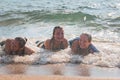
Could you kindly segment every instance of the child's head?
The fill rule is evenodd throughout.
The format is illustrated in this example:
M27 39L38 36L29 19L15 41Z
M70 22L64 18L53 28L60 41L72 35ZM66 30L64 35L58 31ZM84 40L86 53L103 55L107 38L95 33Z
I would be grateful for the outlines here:
M54 40L61 41L64 39L64 32L62 27L58 26L56 26L53 30L53 37L52 37Z
M91 43L92 38L90 34L84 33L83 32L80 36L79 44L80 48L88 48Z
M27 39L25 38L20 37L16 37L15 39L18 43L20 48L23 48L25 45L27 41Z

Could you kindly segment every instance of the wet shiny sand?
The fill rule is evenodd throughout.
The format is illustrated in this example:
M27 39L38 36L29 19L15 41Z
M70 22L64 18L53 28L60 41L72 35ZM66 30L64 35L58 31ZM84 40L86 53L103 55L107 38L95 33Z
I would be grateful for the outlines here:
M96 77L80 77L76 76L78 77L74 76L48 76L34 75L0 75L0 80L120 80L120 78L110 78L104 77L106 78L102 78L98 77L100 78Z
M28 78L32 77L30 75L34 76L32 75L39 77L37 78L41 78L38 76L42 76L42 77L44 76L46 78L45 76L52 76L57 78L57 76L60 76L62 79L64 75L64 77L68 77L68 78L72 76L74 77L78 77L81 78L79 77L98 78L119 78L120 80L120 69L118 68L111 68L101 67L89 65L82 64L78 64L64 63L53 64L39 65L34 65L22 64L16 63L18 64L1 64L0 67L0 75L1 75L5 77L10 77L11 74L11 76L15 75L17 77L21 76L25 78L26 77L30 77ZM75 79L77 80L79 78Z

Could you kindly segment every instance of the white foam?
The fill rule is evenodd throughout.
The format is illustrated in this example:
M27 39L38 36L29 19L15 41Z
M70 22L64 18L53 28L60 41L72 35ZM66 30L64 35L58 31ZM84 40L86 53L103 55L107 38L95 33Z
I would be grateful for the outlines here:
M28 40L27 46L28 46L35 50L36 51L35 53L31 55L21 56L5 55L4 50L3 52L1 47L0 50L0 63L9 63L13 62L16 63L33 64L45 64L52 63L50 64L57 63L81 63L85 64L98 66L103 67L120 67L120 56L119 58L120 54L119 45L117 44L106 42L94 42L95 46L100 50L100 53L89 54L89 55L82 57L84 56L76 55L72 54L71 49L68 47L67 49L56 52L54 52L43 49L36 47L35 42L35 40L29 39Z

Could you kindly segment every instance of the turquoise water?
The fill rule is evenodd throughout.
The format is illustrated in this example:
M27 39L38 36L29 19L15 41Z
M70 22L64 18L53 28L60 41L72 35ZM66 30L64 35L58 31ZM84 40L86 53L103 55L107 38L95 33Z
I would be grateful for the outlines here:
M93 37L96 37L102 39L108 39L112 41L120 42L120 25L119 27L120 21L120 0L109 0L111 1L105 0L60 0L15 0L3 0L5 1L0 1L0 37L13 37L18 36L37 37L45 36L49 37L52 32L53 27L58 25L63 26L64 30L65 30L65 34L68 39L73 38L68 36L73 35L77 36L81 33L83 32L87 32L93 35ZM50 28L50 32L48 29L47 33L46 31L43 31ZM32 32L31 30L32 28Z

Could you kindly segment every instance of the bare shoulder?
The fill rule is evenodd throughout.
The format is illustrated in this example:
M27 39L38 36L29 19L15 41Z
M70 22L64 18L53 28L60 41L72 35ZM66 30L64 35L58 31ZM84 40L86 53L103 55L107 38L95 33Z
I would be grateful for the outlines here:
M13 39L7 39L5 42L5 48L9 49L7 48L9 48L10 50Z
M14 40L12 39L8 39L4 42L8 43Z
M51 39L47 39L45 42L45 44L49 44Z
M11 52L11 47L12 49L11 44L13 39L8 39L5 41L5 45L4 49L6 53L6 54L10 54Z
M44 43L44 45L46 49L50 49L50 43L51 39L47 39Z

